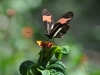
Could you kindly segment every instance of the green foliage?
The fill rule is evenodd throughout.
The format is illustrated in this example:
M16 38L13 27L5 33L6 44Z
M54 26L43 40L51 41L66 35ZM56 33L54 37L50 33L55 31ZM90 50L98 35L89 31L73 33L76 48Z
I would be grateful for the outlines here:
M59 61L62 57L62 54L68 54L70 49L70 47L68 46L60 46L62 47L58 46L55 46L51 48L52 54L55 54L55 56Z
M38 75L40 74L40 71L42 75L58 75L56 74L62 75L66 75L67 71L66 67L61 61L56 61L56 59L53 63L51 59L53 56L54 54L55 56L58 60L59 60L63 57L60 56L63 54L68 54L70 48L67 46L60 46L62 47L58 46L53 46L55 47L51 47L50 50L49 48L47 52L45 52L43 51L47 49L42 49L42 53L40 50L40 57L38 63L34 63L31 61L26 61L21 64L19 68L20 73L23 75ZM30 69L32 72L32 74L31 74ZM48 54L49 52L49 56Z
M89 74L92 75L100 75L100 70L99 71L98 69L93 71Z
M68 54L70 50L70 47L68 46L61 46L61 52L64 54Z
M42 70L38 69L41 73L43 75L51 75L49 70Z
M30 71L33 66L34 68L34 63L32 61L28 60L26 61L25 61L20 65L19 70L22 75L30 75L31 74Z
M61 72L57 71L53 69L51 69L50 72L51 75L65 75Z
M64 75L68 74L67 73L67 70L65 65L60 61L55 61L51 63L51 64L46 68L51 71L51 73L55 71L58 72L60 72Z

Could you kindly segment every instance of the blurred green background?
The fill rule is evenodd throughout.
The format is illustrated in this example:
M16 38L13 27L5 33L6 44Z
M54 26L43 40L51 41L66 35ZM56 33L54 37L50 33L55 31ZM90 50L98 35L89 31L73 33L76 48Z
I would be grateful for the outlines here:
M37 44L36 41L39 40L45 41L47 38L44 34L46 31L43 24L42 19L42 15L41 13L44 8L47 8L52 14L54 18L55 22L64 14L69 11L71 11L74 13L74 17L72 21L70 23L71 28L70 29L64 37L65 38L55 39L55 43L58 45L62 46L63 45L69 45L71 48L71 50L68 56L63 56L63 58L62 60L66 66L68 70L68 75L100 75L100 20L100 0L0 0L0 75L20 75L19 71L19 67L22 62L26 60L33 60L31 61L37 62L39 56L38 54L41 49Z

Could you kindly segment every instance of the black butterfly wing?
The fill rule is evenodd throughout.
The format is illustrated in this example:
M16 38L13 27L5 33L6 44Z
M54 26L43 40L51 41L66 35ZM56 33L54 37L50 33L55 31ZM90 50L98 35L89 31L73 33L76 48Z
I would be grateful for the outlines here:
M50 12L45 8L46 9L43 9L42 13L42 17L44 24L45 28L47 31L47 33L45 34L50 35L50 33L54 26L54 23L53 18Z
M62 38L64 34L67 34L65 33L69 30L70 26L68 25L64 25L57 35L56 34L55 38Z
M73 17L73 12L69 12L67 13L61 17L58 21L54 26L54 27L51 32L50 34L53 36L51 37L60 38L65 34L66 34L66 33L69 29L70 28L69 23L70 21Z

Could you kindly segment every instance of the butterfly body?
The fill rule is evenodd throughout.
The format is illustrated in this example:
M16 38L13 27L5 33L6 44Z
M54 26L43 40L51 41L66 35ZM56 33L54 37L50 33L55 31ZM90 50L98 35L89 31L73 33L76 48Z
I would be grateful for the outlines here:
M44 9L42 13L43 18L42 16L42 18L44 23L45 29L48 31L45 33L46 35L49 39L56 38L62 38L65 33L66 35L67 29L68 31L70 27L69 24L70 21L73 17L73 12L69 12L64 15L55 23L54 24L53 18L50 12L46 9Z

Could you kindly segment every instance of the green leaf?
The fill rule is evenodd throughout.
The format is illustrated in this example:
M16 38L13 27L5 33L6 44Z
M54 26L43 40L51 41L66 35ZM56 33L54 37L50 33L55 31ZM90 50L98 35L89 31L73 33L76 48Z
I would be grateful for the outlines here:
M55 46L51 48L52 54L53 56L55 53L55 57L59 60L62 58L62 54L60 46Z
M65 75L66 75L67 71L66 66L60 61L55 61L51 62L51 64L46 68L49 70L55 70L56 72L60 72L64 74ZM51 74L51 73L50 72L50 74ZM55 75L55 74L54 73L54 75Z
M42 70L38 69L42 74L43 75L50 75L50 74L49 70Z
M68 54L70 50L70 47L68 46L61 46L61 52L64 54Z
M55 55L55 56L59 61L62 57L62 54L68 54L70 50L70 47L68 46L60 46L62 47L58 46L55 46L50 49L52 55L56 54Z
M32 67L34 66L34 62L33 62L29 60L28 60L26 61L25 61L20 65L19 70L21 75L32 75L30 71L31 67Z
M55 47L52 47L51 46L50 51L54 52L54 53L59 51L61 49L60 46L53 46Z
M62 58L62 54L68 54L70 50L70 47L68 46L60 46L62 47L58 46L53 46L55 47L52 47L50 51L52 51L53 56L55 53L55 57L59 60Z
M62 58L62 53L55 53L55 57L59 60Z
M62 72L54 70L55 69L51 69L50 71L50 75L64 75Z

